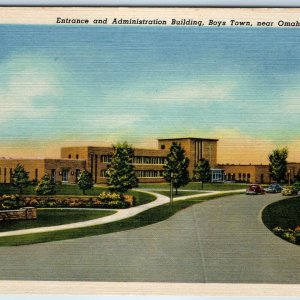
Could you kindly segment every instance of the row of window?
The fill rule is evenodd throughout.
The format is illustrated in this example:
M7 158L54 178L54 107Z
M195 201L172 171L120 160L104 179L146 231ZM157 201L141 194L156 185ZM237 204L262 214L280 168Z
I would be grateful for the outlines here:
M133 159L133 164L160 164L162 165L166 163L166 158L164 157L155 157L139 156L135 156Z
M8 168L3 168L3 182L6 183L7 183L7 179L10 183L12 182L13 168L9 168L9 174L9 178L7 178L7 170ZM35 180L39 179L38 178L38 169L35 169ZM0 176L2 176L2 168L0 168Z
M69 159L72 159L72 155L70 153L68 156ZM79 155L77 153L75 157L77 158L75 159L79 159Z
M135 175L139 178L162 178L163 176L163 171L151 170L135 170ZM106 170L101 170L100 174L102 178L103 177L106 177Z
M132 163L135 164L160 164L162 165L166 163L166 159L165 157L161 157L143 156L135 156L133 159ZM112 156L110 155L101 155L100 158L100 162L103 163L110 163L112 159Z
M236 180L248 182L250 181L250 175L249 173L245 174L247 173L236 173L238 174L232 173L227 173L226 178L228 180Z

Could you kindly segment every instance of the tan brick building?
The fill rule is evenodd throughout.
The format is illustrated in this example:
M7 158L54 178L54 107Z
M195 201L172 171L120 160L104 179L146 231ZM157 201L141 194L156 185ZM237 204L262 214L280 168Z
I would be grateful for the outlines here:
M52 178L53 182L63 182L61 183L73 182L75 183L80 172L86 168L86 164L85 160L53 159L20 159L4 158L0 158L0 183L10 183L11 181L12 173L14 169L18 164L22 165L29 174L29 179L39 181L47 173Z
M133 162L136 174L140 181L145 183L150 182L164 182L163 176L162 174L167 154L173 142L180 144L186 152L186 156L190 159L189 170L190 177L193 176L194 169L200 159L204 158L210 161L211 166L216 166L217 162L217 139L185 138L179 138L175 139L158 139L158 149L144 149L134 148L134 158ZM86 167L89 172L91 172L94 182L101 183L106 182L105 173L113 153L113 147L97 147L87 146L85 147L65 147L61 149L61 157L65 159L84 159L86 162Z
M251 165L217 164L217 139L189 138L177 138L173 139L158 139L158 149L144 149L134 148L134 158L133 162L136 174L140 182L164 182L163 175L163 167L166 161L166 157L173 142L180 144L184 149L189 160L189 176L192 178L195 168L199 160L203 158L209 160L211 167L212 181L234 181L254 183L254 182L267 183L271 182L268 165ZM50 175L53 181L65 183L76 183L80 172L85 169L91 172L94 182L98 183L102 183L106 182L105 173L111 160L113 153L113 147L108 147L83 146L79 147L67 147L61 148L61 159L14 159L0 158L0 183L10 183L13 169L19 164L23 165L29 173L30 180L40 180L42 176L46 173ZM288 163L288 175L293 181L300 170L300 163Z
M256 183L271 183L272 179L269 170L269 166L260 164L261 165L251 165L253 164L245 165L241 164L237 165L233 164L219 164L218 167L224 171L224 180L241 182ZM300 163L291 162L287 164L287 170L286 179L290 178L291 181L295 181L298 173L300 169Z

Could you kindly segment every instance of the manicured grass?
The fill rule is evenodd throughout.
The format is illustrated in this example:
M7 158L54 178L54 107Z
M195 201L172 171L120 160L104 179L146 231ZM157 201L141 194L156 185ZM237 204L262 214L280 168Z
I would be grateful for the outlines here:
M194 195L203 193L205 192L199 191L198 192L192 191L184 191L178 190L178 195L175 194L175 190L173 196L175 198L179 197L186 196ZM151 190L152 192L164 195L165 196L170 197L170 191L166 190Z
M220 191L224 191L242 189L246 188L249 185L245 183L228 183L224 182L226 183L204 183L204 185L203 190ZM169 183L146 184L144 184L140 183L142 184L139 184L139 188L146 188L157 189L157 190L161 189L168 190L170 187ZM182 187L178 190L197 190L202 191L202 184L198 182L191 182L184 186Z
M4 232L8 231L33 228L67 224L89 220L103 217L111 215L115 213L115 211L104 210L100 210L74 209L38 209L38 218L35 220L8 220L4 222L1 222L0 232Z
M167 204L150 209L139 214L133 217L111 223L88 227L75 229L52 232L42 233L0 238L0 246L13 246L54 241L92 236L127 230L136 228L162 221L170 217L179 211L188 207L194 204L200 203L209 200L230 195L228 194L222 194L218 195L209 195L204 197L174 202L173 205Z
M126 194L133 195L135 197L136 201L136 206L146 204L155 200L156 198L155 196L150 194L138 191L134 191L133 190L126 192Z
M265 225L271 230L275 227L279 226L286 230L288 228L293 229L297 226L300 226L300 197L296 197L292 198L286 199L270 204L264 209L262 213L262 218Z
M300 196L292 198L286 199L269 205L263 210L262 215L262 219L267 228L279 237L291 243L295 244L300 245L300 233L298 229L296 231L295 228L300 226Z

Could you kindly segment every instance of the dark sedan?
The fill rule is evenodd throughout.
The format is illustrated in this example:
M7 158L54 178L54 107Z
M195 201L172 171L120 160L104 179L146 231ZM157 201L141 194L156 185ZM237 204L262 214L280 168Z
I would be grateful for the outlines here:
M268 193L278 193L282 192L282 188L283 190L282 186L278 185L280 184L274 183L272 184L270 184L269 187L268 187L264 190Z
M253 184L249 185L246 191L246 194L250 195L261 194L265 194L265 191L260 185L256 184Z

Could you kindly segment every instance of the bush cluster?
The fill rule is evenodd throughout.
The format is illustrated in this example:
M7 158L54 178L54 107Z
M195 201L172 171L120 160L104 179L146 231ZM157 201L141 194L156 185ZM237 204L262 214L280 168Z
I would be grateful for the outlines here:
M295 229L294 230L290 228L283 229L282 227L278 226L274 228L273 229L273 233L282 238L292 243L296 244L300 244L300 226L295 227Z
M130 195L125 195L114 193L103 192L97 197L73 197L69 198L65 197L26 197L22 198L18 195L3 195L0 199L0 209L18 209L22 207L26 207L51 208L62 208L66 207L75 208L113 208L117 209L126 208L135 205L135 198Z
M18 209L24 206L24 202L22 200L19 195L3 195L1 196L0 197L0 210L9 210Z

